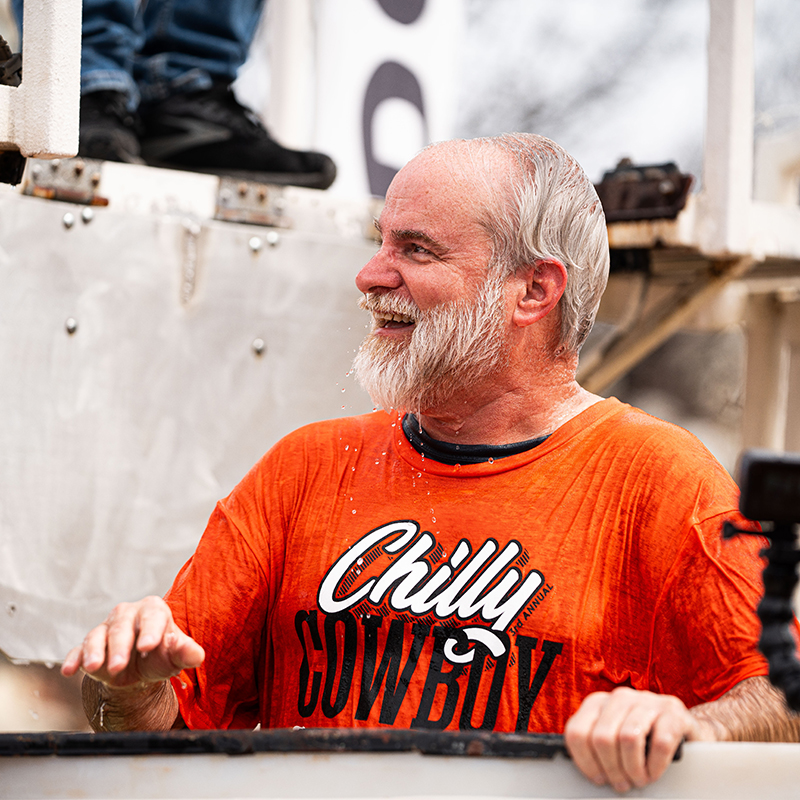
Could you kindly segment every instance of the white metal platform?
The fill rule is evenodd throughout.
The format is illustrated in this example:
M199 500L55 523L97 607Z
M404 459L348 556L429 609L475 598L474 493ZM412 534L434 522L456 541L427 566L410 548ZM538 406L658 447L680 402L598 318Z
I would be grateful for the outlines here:
M464 798L571 798L583 800L621 797L610 788L593 786L564 756L545 759L425 755L417 753L360 753L260 753L238 756L220 755L44 756L0 758L0 794L8 800L67 800L73 798L120 800L210 800L214 798L305 798L439 798L453 800ZM800 796L800 744L718 743L686 743L681 760L671 765L662 779L645 789L628 792L624 797L681 800L793 800Z

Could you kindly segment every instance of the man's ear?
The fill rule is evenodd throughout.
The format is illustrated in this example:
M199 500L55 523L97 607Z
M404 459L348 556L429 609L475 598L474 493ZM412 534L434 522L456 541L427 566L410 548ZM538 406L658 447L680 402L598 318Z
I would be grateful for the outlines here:
M566 288L568 275L565 266L557 260L537 260L532 264L517 268L517 278L524 282L513 313L513 319L516 325L524 327L538 321L548 315L558 304Z

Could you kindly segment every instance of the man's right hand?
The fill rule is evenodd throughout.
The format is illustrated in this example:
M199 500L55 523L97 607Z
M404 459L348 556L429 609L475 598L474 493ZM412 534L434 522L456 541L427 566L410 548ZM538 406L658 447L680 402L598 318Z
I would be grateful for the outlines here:
M178 674L182 669L200 666L204 658L204 651L200 645L178 628L173 619L170 608L164 600L154 595L134 603L123 603L116 606L104 622L89 632L82 644L72 649L65 658L61 671L66 676L72 676L81 669L108 687L121 689L164 680Z

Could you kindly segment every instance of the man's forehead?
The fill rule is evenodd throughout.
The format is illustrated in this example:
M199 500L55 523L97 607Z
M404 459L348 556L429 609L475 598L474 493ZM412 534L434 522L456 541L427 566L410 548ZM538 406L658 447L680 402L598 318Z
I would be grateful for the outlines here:
M425 222L439 222L447 220L471 226L480 225L488 208L497 202L499 178L501 172L509 169L507 156L496 148L488 146L474 147L472 142L455 141L443 143L424 150L400 170L390 186L378 228L385 234L387 226L393 228L407 216L419 220L419 224L400 225L415 230Z
M447 177L454 183L472 186L477 189L486 185L488 176L493 175L499 178L510 169L510 161L507 153L487 140L453 140L432 145L415 156L400 172L410 170L437 174L441 177Z

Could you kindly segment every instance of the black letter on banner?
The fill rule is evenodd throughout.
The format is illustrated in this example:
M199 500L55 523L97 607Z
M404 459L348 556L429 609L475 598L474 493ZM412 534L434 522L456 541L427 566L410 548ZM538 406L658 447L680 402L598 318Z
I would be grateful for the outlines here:
M308 681L310 673L310 667L307 648L302 628L304 622L310 631L312 644L315 650L322 651L322 644L317 625L317 611L313 610L310 612L298 611L295 617L295 627L303 652L303 658L300 669L298 703L298 711L301 717L308 717L312 714L317 703L322 674L318 671L314 671L309 701L304 701L308 693Z
M425 0L377 0L379 4L386 14L396 21L405 24L410 24L416 21L421 14L425 4Z
M417 664L425 639L430 631L430 626L417 624L412 627L413 639L410 651L398 683L398 675L402 658L404 638L404 622L395 618L391 622L384 649L376 676L377 648L378 644L377 629L382 625L382 617L376 616L362 619L365 631L365 642L360 695L355 717L358 720L367 720L381 687L385 683L383 700L381 705L380 722L384 724L393 724L396 718Z
M398 170L394 167L378 162L373 153L373 141L372 122L376 109L381 102L389 98L398 98L408 101L418 109L422 117L425 143L429 139L423 104L421 87L417 79L409 69L396 62L389 61L381 64L374 73L367 88L364 101L362 127L363 131L366 165L370 191L372 195L381 197L385 195L391 181Z
M516 645L519 649L518 682L518 697L519 709L516 723L515 732L527 732L531 711L543 684L555 659L562 652L563 644L544 640L542 644L543 656L531 682L531 672L532 653L536 646L537 638L519 635L516 639Z
M355 619L349 612L345 611L335 614L327 615L324 623L327 664L325 684L322 696L321 705L322 710L326 717L331 718L341 712L346 704L348 698L357 655L357 628ZM344 637L342 651L342 667L335 701L331 705L331 698L338 665L338 652L336 626L341 622L344 626Z
M504 655L496 661L488 698L481 725L477 728L471 723L475 704L484 670L485 660L491 654L487 647L479 643L475 645L473 659L470 663L468 684L466 690L458 727L463 730L493 730L496 722L510 650L510 641L507 633L501 632L497 634L503 639L505 651Z
M459 688L457 680L464 668L463 664L453 665L452 669L446 672L442 670L444 659L444 648L447 640L461 633L460 629L450 629L438 626L433 629L434 637L434 647L417 715L411 722L411 727L438 729L444 729L451 721L455 711L459 693ZM441 684L445 685L447 689L441 716L438 720L431 720L430 716L437 688Z

